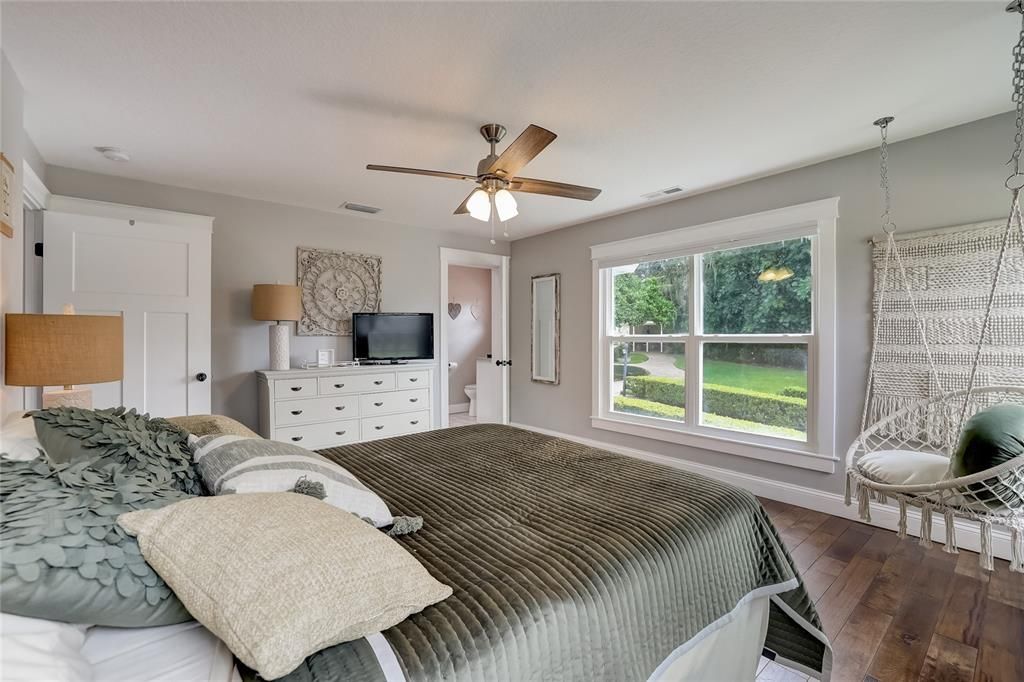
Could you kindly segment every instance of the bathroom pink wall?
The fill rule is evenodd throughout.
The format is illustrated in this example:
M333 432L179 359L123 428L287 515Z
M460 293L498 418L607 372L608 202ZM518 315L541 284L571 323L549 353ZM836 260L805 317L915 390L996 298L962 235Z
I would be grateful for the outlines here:
M461 312L455 320L449 318L448 341L449 361L458 362L458 368L449 375L449 404L469 403L464 391L464 386L476 383L476 360L491 351L491 271L487 269L450 265L449 270L449 302L461 304ZM448 315L447 308L442 314ZM475 309L477 316L472 315Z

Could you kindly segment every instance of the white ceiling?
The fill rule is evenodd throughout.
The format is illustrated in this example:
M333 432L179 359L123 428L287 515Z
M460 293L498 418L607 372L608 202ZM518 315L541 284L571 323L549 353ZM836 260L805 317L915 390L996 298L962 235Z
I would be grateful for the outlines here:
M997 2L957 3L586 3L3 3L2 45L26 89L26 128L49 164L329 210L346 200L383 207L379 219L431 228L481 233L486 225L451 213L472 187L458 181L367 172L367 162L472 173L487 149L476 128L493 120L509 127L508 143L530 122L560 135L522 174L604 188L594 203L520 194L520 216L510 223L515 238L646 205L640 195L677 184L696 192L877 145L873 118L894 113L893 139L910 137L1009 110L1010 50L1019 24ZM121 146L133 156L127 165L105 160L91 149L98 145Z

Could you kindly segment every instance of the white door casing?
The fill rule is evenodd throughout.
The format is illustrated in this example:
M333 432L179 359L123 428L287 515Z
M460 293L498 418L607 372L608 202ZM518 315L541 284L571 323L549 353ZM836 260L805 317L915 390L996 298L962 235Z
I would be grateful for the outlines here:
M158 416L210 413L211 234L214 218L63 197L52 196L44 218L45 232L43 267L43 312L60 313L68 303L80 314L122 315L124 322L124 380L93 385L93 403L98 408L122 405Z

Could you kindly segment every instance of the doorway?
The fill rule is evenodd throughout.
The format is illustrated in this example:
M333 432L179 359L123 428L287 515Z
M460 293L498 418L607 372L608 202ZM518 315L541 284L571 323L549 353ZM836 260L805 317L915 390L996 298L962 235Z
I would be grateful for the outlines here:
M439 344L440 366L440 415L441 427L483 422L507 424L509 420L508 285L509 257L495 254L440 248L440 335Z

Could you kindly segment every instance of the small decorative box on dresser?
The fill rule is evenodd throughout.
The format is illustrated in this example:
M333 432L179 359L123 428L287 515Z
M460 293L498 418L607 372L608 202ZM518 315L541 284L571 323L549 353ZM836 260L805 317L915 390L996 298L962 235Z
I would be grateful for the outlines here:
M428 430L436 424L434 398L435 365L431 363L413 363L408 364L271 371L258 371L260 422L260 434L269 439L297 444L310 450Z

